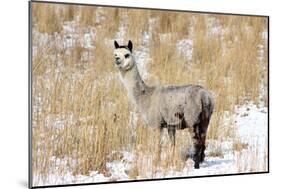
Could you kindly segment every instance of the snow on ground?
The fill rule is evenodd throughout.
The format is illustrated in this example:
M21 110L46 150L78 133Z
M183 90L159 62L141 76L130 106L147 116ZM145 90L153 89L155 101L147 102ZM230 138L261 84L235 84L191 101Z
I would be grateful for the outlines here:
M210 17L209 15L205 15L205 24L207 27L209 36L210 35L221 35L222 33L223 28L222 27L219 21L220 20L214 17Z
M228 140L220 142L220 146L223 153L223 157L209 157L208 152L212 146L217 146L218 141L210 141L206 151L206 157L204 162L200 165L200 169L192 169L193 162L189 159L186 166L182 172L170 171L166 176L161 173L158 174L159 178L164 177L192 176L206 175L223 174L230 174L244 172L253 172L266 171L267 155L267 136L268 130L267 115L267 108L263 107L259 108L251 102L240 107L237 106L235 112L237 113L232 117L234 118L235 128L237 129L241 142L247 146L243 149L241 153L237 151L233 150L234 141Z
M42 179L40 174L34 176L33 180L36 180L35 186L48 185L73 184L78 183L88 183L101 182L121 180L128 180L128 171L130 167L130 162L132 162L133 158L132 154L125 151L120 152L122 158L118 161L109 162L105 165L110 172L110 176L107 177L97 171L92 171L87 175L78 175L74 176L69 169L67 165L70 161L72 166L75 166L76 161L67 158L61 159L54 156L51 161L53 166L46 178ZM113 154L117 152L112 152Z
M252 166L256 166L254 171L267 171L265 169L264 163L266 163L265 157L267 156L267 108L261 106L260 108L252 103L249 103L239 107L237 106L235 111L235 115L233 115L234 123L242 142L246 144L246 148L240 152L233 150L233 145L234 141L226 140L222 142L216 141L209 141L207 148L205 161L201 164L200 169L193 169L193 161L189 159L186 161L186 165L182 171L175 171L171 170L166 172L159 170L156 174L147 172L146 175L154 175L153 178L160 178L181 177L223 174L230 174L242 172L250 172L254 170ZM120 151L121 156L120 160L115 160L106 164L110 176L106 176L93 170L88 176L82 175L73 176L69 170L66 170L66 160L54 158L54 166L44 183L37 174L34 179L38 181L37 185L60 184L83 183L103 182L110 181L130 180L129 179L128 173L133 163L135 157L131 152L125 151ZM222 157L212 157L207 155L211 149L209 149L219 145L222 151ZM144 179L146 178L140 175L137 179ZM153 159L148 157L148 161ZM225 122L229 122L228 118ZM73 165L75 165L75 161L73 161Z
M178 51L180 51L180 52L186 59L186 60L190 61L192 60L193 48L193 41L190 39L181 39L183 40L179 40L176 45Z
M205 162L202 163L200 169L193 169L193 160L187 160L186 165L181 172L172 170L166 172L159 170L156 174L148 173L146 175L154 175L154 178L207 175L236 173L241 172L248 172L253 171L249 162L256 161L257 171L266 171L263 166L259 167L259 164L263 165L267 152L267 120L268 110L264 107L259 107L250 102L242 106L237 106L235 110L235 115L230 115L226 113L225 120L225 125L229 125L230 120L234 120L234 124L241 141L247 146L239 152L232 149L235 141L230 139L226 139L222 141L208 141ZM42 175L35 175L33 180L36 180L36 185L46 185L101 182L123 180L129 180L128 172L132 166L135 157L133 153L126 151L121 151L122 159L109 162L106 165L109 172L109 176L105 175L94 170L87 175L73 175L71 170L67 169L67 162L71 161L74 167L76 162L72 160L53 158L53 166L47 176L46 180L40 180ZM73 47L78 40L82 47L91 49L94 48L92 41L95 35L95 30L90 29L83 31L83 37L77 40L77 30L75 23L69 22L64 25L64 34L62 38L57 36L56 41L57 45L62 43L61 48L68 49ZM142 77L146 80L149 76L147 65L150 59L149 54L149 44L155 20L150 20L149 30L143 33L142 46L138 49L134 50L136 62ZM193 41L189 39L183 39L178 41L176 46L179 51L184 55L187 60L192 61ZM32 47L35 55L38 47L47 46L49 36L35 31L33 34L34 39L40 43ZM219 35L222 31L220 24L216 19L210 18L206 23L211 35ZM126 24L124 20L120 26L116 34L114 39L123 44L126 32L125 30ZM52 122L59 128L65 125L64 121L58 118L48 117L45 124ZM217 157L207 156L211 149L219 146L222 152L222 157ZM134 111L130 113L130 122L132 126L136 126L137 115ZM264 50L264 46L259 44L258 48L260 57L262 57ZM113 40L104 40L108 45L112 46ZM100 20L104 19L102 12L97 13ZM41 97L38 95L38 103L41 102ZM162 38L168 37L165 34ZM264 31L263 36L267 36ZM249 159L254 155L254 159ZM143 178L142 175L137 178ZM147 157L148 160L153 158Z
M149 21L149 25L148 32L144 32L142 38L142 44L139 49L135 49L134 52L134 54L138 69L143 80L146 81L150 75L149 76L147 65L150 60L150 56L149 42L152 37L152 32L155 20L154 19L150 19Z
M70 21L64 22L63 29L60 34L56 33L53 34L55 35L50 35L46 33L41 33L34 29L32 33L32 37L34 42L33 46L33 57L37 55L37 49L40 48L45 49L46 53L51 49L66 50L66 54L70 54L72 52L69 50L77 46L77 44L80 44L80 46L86 49L94 49L93 40L96 36L96 32L95 28L92 27L80 28L76 21ZM43 52L45 51L40 51Z
M255 158L257 164L261 164L261 165L265 163L263 158L266 156L267 142L267 131L268 127L267 120L267 108L263 107L259 108L251 102L240 107L237 106L235 111L236 113L234 117L235 128L237 129L241 142L247 145L246 149L243 149L241 155L231 149L233 142L223 142L224 147L223 152L224 150L224 158L212 157L207 157L205 162L202 164L202 168L198 170L192 170L188 175L195 175L218 174L232 173L245 172L251 172L251 167L246 166L241 164L250 163L252 162L247 161L249 157L255 155L252 153L257 153ZM260 167L257 171L267 171L262 169L265 167ZM239 166L245 166L247 167L242 168ZM240 156L238 160L236 157Z

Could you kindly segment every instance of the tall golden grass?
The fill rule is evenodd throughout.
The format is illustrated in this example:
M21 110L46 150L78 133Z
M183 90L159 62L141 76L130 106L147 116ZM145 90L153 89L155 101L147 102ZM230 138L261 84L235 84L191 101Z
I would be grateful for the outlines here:
M67 168L74 175L88 175L91 171L95 170L106 175L110 174L106 166L106 162L118 159L111 153L125 150L133 153L135 157L128 175L131 179L135 179L139 176L146 178L154 178L160 168L166 172L170 170L180 170L186 165L181 156L181 152L190 146L190 138L187 131L181 131L177 133L176 149L172 150L165 144L160 148L157 142L159 138L158 133L146 126L139 118L134 125L129 115L133 111L133 107L128 100L124 87L118 79L116 70L113 63L113 44L108 44L107 40L111 43L123 22L125 30L125 42L130 39L134 42L134 49L139 50L143 44L142 35L146 32L150 33L148 70L150 77L145 81L152 85L165 84L174 84L178 85L192 83L201 85L213 92L215 99L215 109L208 132L208 139L221 140L229 138L235 142L235 149L243 149L243 143L239 143L239 139L235 133L234 122L230 121L229 125L225 126L224 121L225 112L234 113L235 105L241 105L251 101L259 105L262 100L267 107L267 41L263 39L262 32L267 31L267 19L262 17L233 16L167 12L163 11L110 8L99 8L91 6L82 6L32 3L33 33L48 36L44 45L39 38L34 38L32 44L36 50L32 59L32 72L33 76L32 87L32 166L33 174L40 175L40 180L45 180L55 164L53 159L67 159ZM74 46L60 49L59 44L54 42L58 38L70 38L64 28L67 22L76 22ZM193 45L192 60L186 60L183 54L178 51L176 45L178 41L187 38L192 39ZM95 35L90 38L94 48L87 48L78 41L83 37L83 32L90 28L95 28ZM212 33L205 23L209 17L215 18L221 28L218 32ZM221 156L220 148L210 151L210 154ZM257 45L263 45L264 53L260 55L257 49ZM164 38L160 35L171 34ZM39 182L35 179L34 186ZM165 157L161 152L165 151Z

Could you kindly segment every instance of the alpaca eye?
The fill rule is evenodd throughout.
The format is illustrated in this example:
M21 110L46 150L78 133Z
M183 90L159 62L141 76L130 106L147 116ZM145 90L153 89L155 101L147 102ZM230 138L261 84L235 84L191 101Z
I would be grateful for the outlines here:
M125 54L125 58L128 58L130 55L131 54Z

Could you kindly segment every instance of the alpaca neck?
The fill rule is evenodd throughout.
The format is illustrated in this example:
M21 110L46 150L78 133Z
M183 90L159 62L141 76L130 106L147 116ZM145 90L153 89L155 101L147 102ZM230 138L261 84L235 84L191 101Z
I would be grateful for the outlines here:
M148 86L145 84L140 75L136 65L135 65L129 70L125 71L121 71L121 76L124 84L130 97L134 103L138 103L138 98L139 100L141 96L145 95L148 91Z

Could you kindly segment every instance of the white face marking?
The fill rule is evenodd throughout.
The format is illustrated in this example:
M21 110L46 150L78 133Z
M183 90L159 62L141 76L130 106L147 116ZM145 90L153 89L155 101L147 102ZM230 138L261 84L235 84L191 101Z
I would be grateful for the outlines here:
M114 50L115 61L115 65L121 70L125 71L128 70L134 66L134 63L132 54L128 49L124 48L118 48Z

